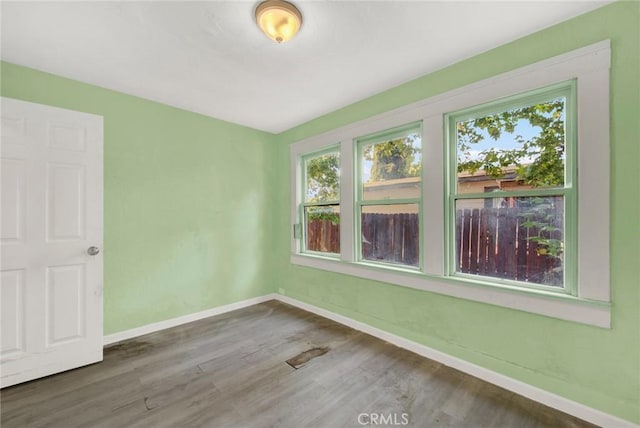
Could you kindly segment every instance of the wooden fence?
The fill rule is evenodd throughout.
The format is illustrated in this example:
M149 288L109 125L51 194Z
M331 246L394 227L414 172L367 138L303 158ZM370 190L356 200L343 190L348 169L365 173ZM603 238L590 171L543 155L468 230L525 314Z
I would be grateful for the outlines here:
M329 220L323 219L321 220L310 220L307 225L306 238L307 242L306 245L307 250L334 253L340 253L340 242L339 238L340 232L339 224L334 224Z
M381 214L369 213L363 215L362 222L363 248L363 258L369 260L378 260L417 266L419 262L419 243L418 214ZM307 229L307 250L335 253L340 252L339 237L340 229L338 224L334 224L329 220L310 220Z
M559 258L547 254L547 247L536 242L535 237L562 240L562 210L556 210L559 214L551 218L530 217L529 220L542 222L558 229L554 231L540 231L536 226L526 227L527 218L520 216L522 210L515 208L485 208L483 209L465 209L456 211L456 266L459 272L475 274L514 280L532 282L550 285L561 285L562 275Z
M398 263L411 266L419 266L419 225L418 214L399 213L393 214L364 213L362 217L362 224L361 229L363 238L362 249L364 259Z
M526 227L525 222L527 218L517 215L523 211L516 208L484 208L482 209L461 209L456 212L456 268L458 272L553 285L560 285L562 277L560 260L545 253L546 248L530 238L540 236L545 238L562 239L562 210L557 210L559 214L546 222L559 230L549 232L540 231L535 227ZM363 259L378 260L416 266L419 262L419 234L417 214L364 214L362 218ZM339 253L339 224L334 224L327 220L314 220L309 222L307 232L307 249L315 251ZM539 220L534 217L528 220Z

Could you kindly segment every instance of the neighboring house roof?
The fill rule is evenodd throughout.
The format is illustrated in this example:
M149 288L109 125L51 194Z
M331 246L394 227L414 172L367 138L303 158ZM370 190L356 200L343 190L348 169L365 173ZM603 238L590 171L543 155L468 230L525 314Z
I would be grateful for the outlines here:
M463 172L458 174L458 182L478 182L491 180L499 182L504 181L513 181L518 179L517 171L518 166L510 166L503 168L504 174L502 177L494 178L487 174L484 170L480 169L473 173ZM409 185L416 184L420 181L420 177L408 177L396 179L384 180L370 182L365 182L364 187L368 189L374 190L377 188L384 188L405 187Z
M408 185L416 184L420 181L420 177L416 176L417 177L409 177L397 179L383 180L372 182L365 182L363 187L374 190L381 187L387 188L400 187L404 187Z
M512 181L518 178L517 171L518 166L509 166L502 169L504 174L502 177L495 178L486 173L483 169L479 169L474 173L467 172L463 172L458 174L458 182L476 182L489 180L502 181Z

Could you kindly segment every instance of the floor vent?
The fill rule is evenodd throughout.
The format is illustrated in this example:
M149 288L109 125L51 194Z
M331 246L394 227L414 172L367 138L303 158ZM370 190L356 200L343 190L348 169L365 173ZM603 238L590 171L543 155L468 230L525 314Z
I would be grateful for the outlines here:
M316 347L301 353L290 359L286 360L286 363L292 367L292 368L297 369L305 365L309 361L314 358L325 354L331 349L328 347Z

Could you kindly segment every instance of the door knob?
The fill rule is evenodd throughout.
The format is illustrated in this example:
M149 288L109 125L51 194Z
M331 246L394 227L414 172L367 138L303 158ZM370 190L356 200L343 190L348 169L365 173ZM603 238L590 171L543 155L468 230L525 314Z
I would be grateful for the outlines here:
M87 254L91 256L93 256L97 255L100 251L100 249L99 248L95 246L92 246L87 249Z

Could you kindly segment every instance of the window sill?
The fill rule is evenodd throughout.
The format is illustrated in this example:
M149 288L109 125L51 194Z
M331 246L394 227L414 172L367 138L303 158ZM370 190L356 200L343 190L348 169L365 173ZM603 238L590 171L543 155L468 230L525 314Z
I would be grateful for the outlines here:
M306 251L302 253L300 253L301 256L314 258L322 260L335 261L339 261L340 254L328 253L319 252L313 251Z
M329 271L392 284L503 307L604 328L611 328L610 303L584 299L566 294L543 290L489 284L485 282L467 278L432 275L410 269L396 268L389 268L367 263L352 263L326 257L306 254L292 254L290 260L292 264Z

